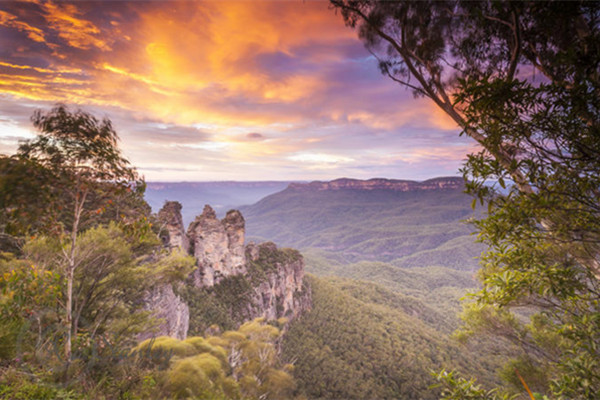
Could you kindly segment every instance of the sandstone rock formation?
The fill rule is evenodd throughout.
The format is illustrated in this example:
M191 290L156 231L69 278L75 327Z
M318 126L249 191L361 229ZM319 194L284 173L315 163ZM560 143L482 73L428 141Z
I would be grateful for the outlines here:
M153 312L154 316L159 319L159 325L152 331L143 333L137 338L141 341L156 336L170 336L182 340L186 338L189 327L189 308L182 298L174 293L173 288L171 284L164 284L152 288L145 298L145 308Z
M189 327L189 307L179 295L175 294L172 284L166 283L154 287L149 290L144 301L146 309L152 311L154 315L160 322L153 332L147 332L140 335L139 339L144 340L153 336L171 336L182 340L186 338ZM178 202L170 201L165 204L158 214L158 219L161 226L161 237L165 246L171 249L180 248L187 253L189 250L189 242L184 229L181 214L182 205Z
M198 268L193 275L194 283L197 287L212 286L227 276L242 274L246 272L246 265L244 246L245 222L240 212L236 210L229 211L222 221L218 219L215 212L210 206L206 205L202 214L195 219L188 229L188 236L192 246L193 254L197 261Z
M258 245L249 244L246 249L251 263L257 263L256 267L264 270L266 264L267 268L264 278L255 289L252 303L257 311L251 317L265 317L270 320L285 317L292 320L311 308L311 295L310 290L304 283L304 264L303 257L296 251L291 249L279 250L274 243L269 242Z
M304 279L304 260L298 251L290 249L278 249L274 243L252 244L245 246L245 220L238 210L230 210L222 220L218 219L215 212L210 206L206 205L202 214L192 221L185 235L181 215L181 205L177 202L166 202L164 207L158 212L158 218L161 224L165 246L169 248L180 248L195 257L197 267L192 273L185 289L189 292L212 296L217 292L236 291L230 280L237 282L242 278L245 289L244 296L240 301L240 293L230 293L231 297L236 299L235 304L223 304L219 307L239 324L257 317L265 317L270 320L285 317L292 320L311 308L311 292ZM181 339L186 337L190 322L190 313L202 310L191 310L186 301L174 291L171 284L163 284L151 289L145 299L146 309L153 311L155 316L163 321L156 332L142 335L141 340L153 336L167 335ZM203 307L193 303L194 307Z
M162 227L161 237L165 245L171 248L182 248L187 253L189 250L189 241L185 231L181 214L182 205L178 202L174 201L167 201L158 214L158 220Z

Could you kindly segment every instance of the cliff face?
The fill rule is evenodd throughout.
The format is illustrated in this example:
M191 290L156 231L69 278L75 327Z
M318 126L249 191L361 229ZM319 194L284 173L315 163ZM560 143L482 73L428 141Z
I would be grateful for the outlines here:
M145 332L139 335L138 339L141 341L156 336L170 336L182 340L186 338L189 327L189 307L181 297L175 293L171 284L165 284L154 287L150 290L145 299L145 308L153 313L155 317L161 320L160 324L151 332Z
M171 283L157 285L149 290L144 299L145 309L153 312L153 315L161 321L152 332L147 332L143 333L138 336L139 340L144 340L154 336L171 336L180 339L185 339L189 328L189 307L182 297L176 294ZM189 252L189 241L185 233L181 213L182 205L177 202L166 202L157 215L160 226L160 236L165 246L170 249L180 248L186 252Z
M277 249L275 244L269 242L258 245L249 244L246 249L249 260L251 273L262 273L262 279L258 279L258 284L255 288L252 304L255 306L251 318L262 317L273 319L284 317L292 320L311 308L311 293L304 279L304 261L300 253L291 249Z
M375 178L367 180L362 180L343 178L327 182L316 181L309 183L292 183L287 187L291 190L296 190L309 191L314 190L318 191L327 190L389 190L405 192L409 191L418 190L456 189L464 187L464 181L462 178L450 177L445 178L437 178L428 180L421 182L405 180L395 180L391 179Z
M185 338L190 328L196 332L215 323L221 323L227 328L257 317L276 319L283 317L292 320L311 308L311 292L304 279L304 261L299 252L291 249L279 249L272 243L244 245L245 235L245 220L238 210L229 211L223 220L218 219L213 209L207 205L202 214L191 223L185 236L181 216L181 204L168 201L158 215L162 227L164 244L170 248L180 248L195 257L197 266L184 286L174 289L170 284L160 285L149 292L146 301L146 308L164 321L155 334ZM146 334L144 339L152 335Z

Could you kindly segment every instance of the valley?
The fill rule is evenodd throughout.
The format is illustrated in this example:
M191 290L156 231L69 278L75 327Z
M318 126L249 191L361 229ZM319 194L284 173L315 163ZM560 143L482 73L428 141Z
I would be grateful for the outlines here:
M440 393L430 386L435 383L430 372L456 368L487 386L499 385L497 371L512 350L507 344L481 337L476 343L462 344L453 339L453 332L459 325L460 299L470 290L476 289L475 271L482 246L476 243L471 228L465 221L478 215L471 207L471 199L463 193L462 178L438 178L424 182L379 180L375 181L339 180L331 182L295 183L252 204L239 207L246 222L247 242L274 242L279 246L299 249L304 257L308 282L312 292L312 309L293 322L283 337L282 360L293 365L298 386L295 393L312 398L339 398L350 399L373 398L433 399ZM196 213L203 198L214 199L214 194L199 193L189 212ZM207 315L218 315L218 311L203 312L205 322ZM210 308L223 309L212 302ZM231 323L225 323L224 328L232 328Z

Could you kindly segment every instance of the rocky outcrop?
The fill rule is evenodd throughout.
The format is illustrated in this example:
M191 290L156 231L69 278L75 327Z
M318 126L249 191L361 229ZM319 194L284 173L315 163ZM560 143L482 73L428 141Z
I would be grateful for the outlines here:
M252 244L245 246L245 220L238 210L230 210L223 219L219 220L214 210L207 204L202 212L190 225L185 236L181 219L181 204L168 201L158 214L164 243L167 248L180 248L195 257L197 266L186 285L176 292L170 283L151 288L145 300L146 309L151 310L161 322L154 332L146 333L139 338L145 339L154 335L166 335L184 339L190 327L191 316L203 319L202 323L208 326L214 323L215 313L219 314L216 319L229 321L229 325L239 324L257 317L264 317L271 320L283 317L292 320L311 308L311 292L304 279L304 262L300 253L292 249L278 249L274 243ZM176 293L183 293L183 298ZM215 307L209 310L204 307ZM198 331L198 326L193 330Z
M289 190L305 191L316 190L314 191L333 190L388 190L405 192L409 191L420 190L458 189L464 187L464 179L455 177L447 177L443 178L437 178L421 182L405 180L398 180L378 178L363 180L343 178L327 182L316 181L308 183L291 183L288 187Z
M252 288L242 312L231 310L232 315L243 315L244 320L260 317L275 319L286 317L291 320L310 308L311 303L310 290L304 287L304 261L299 252L291 249L278 249L274 243L250 244L244 247L245 220L238 210L230 210L222 220L218 219L213 209L207 205L202 214L189 226L188 233L192 251L196 259L198 268L193 274L193 284L199 288L209 288L219 284L227 285L227 278L243 276L250 283Z
M196 259L198 268L193 272L193 280L196 287L212 286L227 276L242 274L246 272L246 264L244 246L245 222L240 212L236 210L229 211L222 221L218 219L215 212L210 206L206 205L201 215L197 217L188 229L188 235L191 245L192 253Z
M157 336L170 336L182 340L186 338L189 327L189 308L182 298L175 293L171 284L163 284L152 288L145 298L145 309L153 312L154 317L158 319L158 325L151 331L142 333L138 338L140 341Z
M189 250L189 241L185 231L181 214L182 205L178 202L174 201L167 201L158 213L158 219L161 229L161 238L166 246L172 248L181 248L187 253Z
M144 340L153 336L171 336L180 339L185 339L189 328L189 308L185 301L178 295L174 292L172 283L160 284L150 289L144 300L145 309L153 312L159 323L153 331L144 333L139 336L139 340ZM165 203L163 207L158 214L158 220L160 224L160 235L166 248L172 249L179 248L187 253L189 250L189 242L184 229L181 214L182 207L180 203L171 201Z
M249 244L246 249L250 265L250 272L260 272L262 278L254 289L254 295L252 299L253 309L257 311L250 318L263 317L270 319L277 319L283 317L292 320L311 308L311 294L310 289L304 281L304 261L302 256L298 251L291 249L278 249L274 243L269 242L258 245ZM259 271L253 271L253 267Z

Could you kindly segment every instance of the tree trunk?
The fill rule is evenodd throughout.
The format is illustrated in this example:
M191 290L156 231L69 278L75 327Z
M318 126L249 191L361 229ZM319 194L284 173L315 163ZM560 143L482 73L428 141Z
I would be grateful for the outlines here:
M65 351L65 357L67 365L67 369L71 361L72 349L71 343L72 341L72 290L73 286L74 266L74 262L73 258L68 259L67 274L67 288L65 308L66 308L66 328ZM73 239L71 244L74 249L75 242ZM71 251L71 256L73 256L74 250Z
M73 289L74 273L76 265L76 250L78 229L83 208L87 195L87 191L80 193L78 187L75 197L74 219L71 232L71 248L68 258L66 276L67 280L66 303L65 301L66 315L66 326L65 351L66 366L65 371L65 378L67 378L68 369L70 365L72 357L72 338L73 334L76 334L76 326L73 325L72 313L73 303Z

